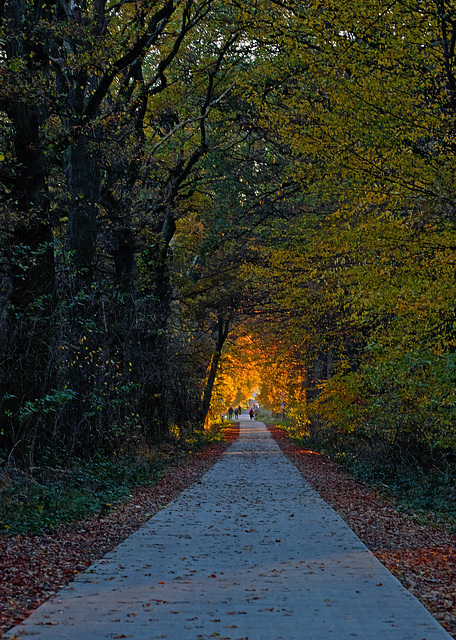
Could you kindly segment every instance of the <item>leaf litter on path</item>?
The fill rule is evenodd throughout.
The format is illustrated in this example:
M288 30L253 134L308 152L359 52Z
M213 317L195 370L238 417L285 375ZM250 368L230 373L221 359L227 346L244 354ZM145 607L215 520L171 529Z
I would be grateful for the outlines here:
M342 517L380 561L419 599L456 640L456 536L440 525L421 524L394 508L394 504L373 488L356 481L336 464L324 456L314 454L293 443L283 430L269 425L270 430L284 453L288 456L311 485ZM177 497L185 488L200 480L228 446L230 442L213 445L200 454L196 454L183 465L172 466L155 486L137 491L130 499L108 514L64 527L52 534L15 537L0 535L0 634L26 618L28 614L61 588L70 583L77 574L102 557L137 529L164 505ZM238 436L238 424L228 436L229 442Z
M456 640L456 536L444 524L428 522L424 524L414 521L413 515L400 512L394 505L393 500L384 496L373 487L355 480L337 464L324 456L307 451L292 441L284 430L272 425L268 425L269 430L283 451L291 460L309 483L338 513L371 551L430 612Z
M224 430L226 441L212 445L186 459L168 467L163 477L153 486L136 490L128 501L119 504L107 515L97 515L88 520L60 527L50 534L9 536L0 534L0 635L27 617L32 611L73 580L76 575L84 570L123 541L163 507L188 487L199 480L215 463L225 450L239 435L239 425L233 424L232 428Z

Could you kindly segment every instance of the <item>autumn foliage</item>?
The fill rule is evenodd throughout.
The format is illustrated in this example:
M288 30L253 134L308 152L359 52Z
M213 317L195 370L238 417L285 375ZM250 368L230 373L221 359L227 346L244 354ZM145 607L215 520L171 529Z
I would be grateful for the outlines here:
M287 414L295 433L320 439L357 459L386 460L391 467L447 468L454 454L455 310L455 51L456 17L451 2L329 2L192 0L188 2L122 3L3 3L0 18L0 198L0 443L2 464L22 468L65 468L74 459L137 453L210 423L232 403L245 402L254 390L265 407Z

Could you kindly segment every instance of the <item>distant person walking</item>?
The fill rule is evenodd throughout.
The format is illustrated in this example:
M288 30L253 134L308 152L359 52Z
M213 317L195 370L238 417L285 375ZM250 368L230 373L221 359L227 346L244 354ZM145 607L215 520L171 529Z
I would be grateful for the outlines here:
M254 411L252 407L249 411L249 414L251 421L254 417Z
M239 413L238 408L235 408L234 412L235 418L236 421L238 418Z
M233 409L231 406L228 410L228 414L230 421L232 418L233 413Z

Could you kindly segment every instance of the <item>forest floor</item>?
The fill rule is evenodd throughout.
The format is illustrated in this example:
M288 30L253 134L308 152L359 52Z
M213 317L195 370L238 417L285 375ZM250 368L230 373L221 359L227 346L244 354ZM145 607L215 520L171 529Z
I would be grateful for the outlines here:
M171 465L156 485L136 491L130 499L108 514L63 527L48 535L0 536L0 634L25 618L30 612L71 581L75 575L103 556L137 529L164 505L178 496L185 488L198 481L215 462L238 433L238 425L234 424L232 430L227 432L227 442L213 445L182 462ZM428 609L456 640L456 536L443 526L420 522L414 515L399 512L391 499L385 498L374 488L355 481L339 466L324 456L307 451L293 443L284 431L272 425L267 425L282 449L312 486L333 507L374 554Z

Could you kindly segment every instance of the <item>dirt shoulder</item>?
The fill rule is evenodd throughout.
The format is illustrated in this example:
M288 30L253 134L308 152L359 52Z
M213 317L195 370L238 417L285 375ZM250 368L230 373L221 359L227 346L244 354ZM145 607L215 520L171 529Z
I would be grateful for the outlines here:
M350 527L374 554L422 603L456 640L456 536L443 526L416 522L412 514L408 515L400 512L395 508L392 500L388 500L372 487L357 482L335 463L323 456L306 450L292 442L284 430L268 424L269 429L281 448L311 485L341 516Z
M26 535L10 536L0 535L0 638L6 630L17 624L56 592L71 582L75 576L111 550L135 531L164 505L177 498L181 492L201 478L215 463L230 444L239 434L239 424L225 431L226 442L209 446L205 450L170 465L164 475L156 485L139 490L132 494L128 502L122 503L107 515L95 516L89 520L68 525L49 535Z

